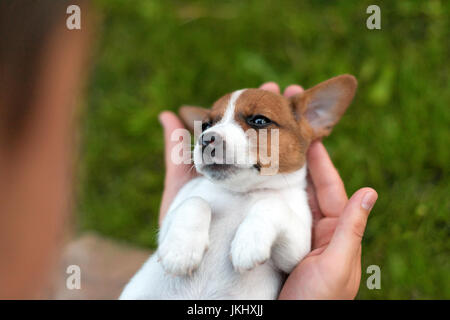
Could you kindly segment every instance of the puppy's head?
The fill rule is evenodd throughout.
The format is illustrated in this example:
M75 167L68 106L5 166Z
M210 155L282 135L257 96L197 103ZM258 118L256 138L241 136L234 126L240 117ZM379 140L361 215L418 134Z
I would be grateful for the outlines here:
M341 75L328 80L288 99L279 94L259 89L244 89L233 92L222 97L214 103L211 109L185 106L180 109L180 116L189 130L195 134L194 161L196 170L215 182L237 190L242 189L247 190L260 185L273 175L294 172L303 167L306 161L306 152L311 141L328 135L344 113L354 96L357 84L356 79L350 75Z

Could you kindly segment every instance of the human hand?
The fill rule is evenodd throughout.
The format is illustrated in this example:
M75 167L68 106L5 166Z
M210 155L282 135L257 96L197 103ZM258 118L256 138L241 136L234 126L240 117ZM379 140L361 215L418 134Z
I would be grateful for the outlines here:
M361 276L361 242L369 214L378 196L375 190L368 188L363 188L354 193L352 197L348 200L344 185L324 146L319 140L312 143L308 150L307 159L309 173L308 196L314 220L313 228L312 251L302 260L288 277L281 291L279 299L353 299L358 292ZM300 86L292 85L285 89L284 95L288 97L304 91ZM276 84L270 83L261 86L266 89L278 93L279 89Z
M182 186L198 174L192 164L175 164L171 159L171 154L173 147L179 143L179 141L172 141L171 136L174 131L178 129L186 129L181 121L173 112L163 111L159 116L159 120L164 129L165 153L165 165L166 171L164 189L160 208L159 223L161 226L162 221L166 214L170 205ZM186 142L190 144L190 141Z

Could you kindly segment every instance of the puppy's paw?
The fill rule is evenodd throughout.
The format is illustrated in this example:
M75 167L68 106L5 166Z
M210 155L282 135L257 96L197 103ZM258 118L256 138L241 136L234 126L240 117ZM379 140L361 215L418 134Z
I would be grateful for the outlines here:
M266 262L270 258L271 244L261 238L259 234L255 231L245 230L238 229L235 237L232 242L230 255L235 271L242 273L250 270Z
M191 275L199 266L202 260L204 253L207 249L208 245L208 236L200 233L196 234L183 235L179 234L175 237L173 237L169 234L159 247L157 252L158 258L164 269L168 274L180 276Z
M186 200L173 211L171 216L167 216L159 235L159 244L157 253L158 259L167 273L174 275L190 275L201 263L204 253L208 246L209 242L209 227L211 216L211 210L207 202L199 197L193 197Z

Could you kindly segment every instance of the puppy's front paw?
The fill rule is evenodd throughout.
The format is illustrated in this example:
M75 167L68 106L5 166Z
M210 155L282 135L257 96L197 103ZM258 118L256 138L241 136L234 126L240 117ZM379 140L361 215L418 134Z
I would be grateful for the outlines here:
M193 271L197 269L201 262L205 251L208 246L208 234L203 234L200 233L196 234L188 234L182 235L180 234L172 236L169 233L160 246L159 246L157 254L160 262L167 273L180 276L191 275Z
M211 211L210 207L206 201L199 197L193 197L187 199L166 217L159 235L159 244L157 253L158 259L167 273L174 275L182 275L191 274L200 264L209 242L209 228L211 217Z
M231 258L233 266L236 271L241 273L252 269L259 265L263 264L265 262L270 258L271 244L261 237L256 230L245 230L245 228L239 228L231 245Z

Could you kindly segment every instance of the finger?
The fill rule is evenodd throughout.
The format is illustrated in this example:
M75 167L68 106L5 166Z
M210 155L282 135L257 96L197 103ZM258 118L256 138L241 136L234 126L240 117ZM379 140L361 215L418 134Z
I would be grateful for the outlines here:
M291 85L287 87L284 92L284 96L288 98L299 93L303 92L305 90L299 85Z
M182 128L185 128L183 124L179 118L172 112L170 111L163 111L159 116L159 120L164 130L164 136L165 142L171 142L171 134L174 130ZM176 142L172 143L175 144Z
M164 133L165 151L165 162L166 166L165 183L163 195L160 207L160 213L159 222L161 223L171 203L178 191L188 178L187 174L189 171L190 165L182 164L176 165L171 158L172 148L181 141L172 141L172 133L178 129L184 129L184 126L180 119L173 113L168 111L163 111L159 116L159 120L163 128ZM190 144L190 141L185 142Z
M316 192L313 183L312 183L310 175L308 173L307 178L307 188L306 188L309 206L313 216L313 221L316 222L322 218L323 218L323 214L321 212L316 195Z
M309 171L314 187L315 187L317 199L321 210L324 216L339 216L344 208L348 198L342 181L327 152L321 141L314 141L308 149L307 160Z
M173 147L180 143L180 141L172 141L172 134L175 130L179 129L183 129L185 128L183 124L179 118L172 112L168 111L163 111L159 116L159 121L160 121L164 131L165 152L165 156L166 170L168 171L174 168L175 164L171 160L171 154Z
M321 219L315 224L313 234L312 249L314 249L328 245L332 238L336 229L338 222L339 218L335 217L328 217Z
M371 188L362 188L353 195L348 202L342 214L339 219L337 226L326 252L334 258L343 261L349 261L358 254L369 214L375 203L378 196L375 190Z
M260 86L260 89L273 92L276 93L280 93L280 90L278 85L274 82L267 82Z

